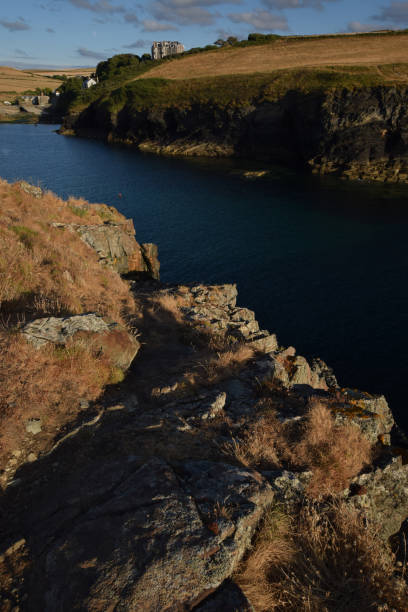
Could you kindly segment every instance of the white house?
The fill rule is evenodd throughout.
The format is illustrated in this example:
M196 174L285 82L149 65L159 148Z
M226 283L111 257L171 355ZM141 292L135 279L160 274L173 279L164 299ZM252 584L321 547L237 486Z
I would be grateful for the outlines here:
M185 49L182 43L175 41L154 41L152 46L151 53L153 60L158 60L163 58L167 56L175 55L181 53L183 53Z
M88 77L83 80L82 88L83 87L84 89L88 89L97 84L97 82L94 78L90 77Z

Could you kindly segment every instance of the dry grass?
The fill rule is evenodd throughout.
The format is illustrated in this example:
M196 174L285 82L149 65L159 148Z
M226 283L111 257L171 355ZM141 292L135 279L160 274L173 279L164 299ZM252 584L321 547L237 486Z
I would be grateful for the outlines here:
M106 206L90 205L84 201L71 199L65 202L48 192L38 200L18 184L11 185L0 180L0 323L0 343L2 348L0 362L0 463L4 462L9 453L23 445L26 419L41 418L45 436L51 439L60 428L76 418L80 399L93 400L101 393L105 385L117 379L117 374L106 357L95 354L91 346L86 347L77 340L63 348L56 348L51 345L38 350L26 342L18 332L19 322L44 316L56 316L95 312L107 318L126 324L135 307L128 285L113 270L99 266L97 254L80 239L76 232L52 226L53 221L69 223L102 223L108 217L124 222L123 216Z
M33 91L38 88L42 89L49 88L53 90L58 88L62 81L50 78L56 75L66 75L67 77L82 76L88 76L95 70L94 68L74 69L63 69L54 71L42 70L19 70L4 66L0 66L0 103L4 100L13 100L19 94L29 91Z
M34 69L29 73L43 77L47 76L50 77L56 76L60 76L64 75L68 77L83 76L89 76L95 72L96 67L87 67L82 68L63 68L55 70L48 70L44 69L40 70ZM28 72L27 70L24 72Z
M369 524L353 509L340 502L323 507L310 503L303 508L296 519L287 517L279 508L272 509L267 515L250 554L237 578L239 584L257 612L268 612L274 610L320 612L346 612L368 610L384 610L406 611L408 592L406 583L396 575L395 558L380 537L380 530Z
M313 402L303 423L282 424L272 410L252 425L240 439L236 439L226 447L226 452L233 455L241 463L248 466L264 469L278 469L284 467L292 469L312 470L313 475L308 487L308 495L318 498L337 493L345 489L352 478L360 472L372 460L372 449L370 443L355 425L337 425L329 409L318 402Z
M40 200L25 192L18 184L10 185L4 181L0 181L0 198L1 206L0 229L0 314L4 321L50 315L77 314L88 312L95 312L122 322L133 307L127 284L114 272L99 266L96 253L81 241L77 233L51 225L55 221L66 223L102 223L107 216L113 217L113 211L107 206L90 205L84 201L71 199L64 202L48 192ZM125 219L116 213L117 221Z
M41 419L44 435L52 439L56 433L70 421L74 421L80 410L79 400L95 400L105 385L111 381L113 370L107 358L93 353L79 342L75 343L71 342L64 348L47 345L38 350L28 343L18 334L11 334L6 331L0 331L0 342L2 349L0 364L0 464L3 464L9 453L16 449L21 449L22 440L26 437L25 424L29 419Z
M308 491L312 496L317 497L340 491L346 488L351 479L370 463L372 458L372 448L370 443L362 434L359 428L354 425L337 425L330 411L330 409L316 401L309 411L302 437L295 445L293 452L293 462L301 467L313 470L313 477Z
M154 297L150 301L150 311L153 316L155 316L162 321L163 315L167 318L172 319L180 325L183 321L183 314L181 309L190 305L190 300L189 296L179 294L174 294L164 293Z
M235 375L244 368L247 363L255 357L255 350L251 347L245 344L238 343L230 348L227 343L227 348L204 358L198 362L193 372L189 372L185 373L184 378L193 386L202 385L206 386L215 384L220 381ZM220 340L218 336L215 340L219 346ZM212 345L209 345L210 350Z
M289 440L289 433L286 428L278 419L274 411L271 411L252 425L240 439L235 439L226 445L226 452L233 455L240 463L248 467L255 467L259 469L279 469L290 461L292 457L291 446Z
M232 48L190 56L154 68L140 78L163 77L169 79L183 79L231 74L248 74L256 72L266 73L281 69L304 67L343 65L374 65L403 63L407 61L408 47L408 34L403 34L390 37L344 37L312 40L296 41L284 40L260 46L241 48Z
M17 94L21 94L26 91L38 88L42 89L47 88L56 89L60 83L60 82L54 79L47 78L45 75L38 75L27 71L23 71L7 67L0 66L0 101L7 100L11 100L15 98Z

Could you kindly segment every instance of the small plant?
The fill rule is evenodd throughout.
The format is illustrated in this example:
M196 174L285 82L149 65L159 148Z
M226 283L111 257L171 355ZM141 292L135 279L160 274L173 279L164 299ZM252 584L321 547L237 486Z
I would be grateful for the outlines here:
M315 499L338 493L346 488L351 479L359 473L372 460L372 446L356 425L340 425L336 423L329 409L317 401L311 403L309 410L302 422L282 424L277 418L273 410L266 412L239 438L226 445L225 451L244 465L264 469L275 469L284 467L294 470L312 470L313 475L306 492Z
M20 225L15 225L11 226L11 230L17 235L20 241L26 248L31 250L33 249L34 239L39 233L27 227Z
M110 384L117 384L123 381L125 377L123 370L117 367L112 367L111 369L109 381Z
M380 529L371 524L367 524L357 511L342 502L336 502L323 506L310 502L305 504L297 517L289 517L278 508L272 508L267 512L251 552L237 578L238 583L251 602L257 612L268 612L272 610L306 610L310 612L347 612L351 610L405 610L408 593L407 584L397 575L394 555L380 536Z
M86 216L88 211L84 208L76 206L70 205L69 204L69 209L77 216L81 218L85 217Z

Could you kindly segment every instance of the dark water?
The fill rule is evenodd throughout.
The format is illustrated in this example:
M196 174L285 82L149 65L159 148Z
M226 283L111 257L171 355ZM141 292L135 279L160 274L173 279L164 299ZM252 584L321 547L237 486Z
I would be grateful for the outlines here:
M273 178L253 182L245 180L233 172L238 162L195 162L154 157L96 142L63 137L54 133L55 126L4 125L0 127L0 176L9 180L24 179L38 183L64 197L71 195L114 205L123 213L133 218L139 241L158 243L164 281L237 282L239 291L239 303L254 309L262 326L277 333L281 345L293 344L301 354L321 357L334 368L341 385L385 393L401 425L408 431L408 413L405 382L408 377L408 247L408 187L370 187L333 180L321 180L288 172L277 172Z

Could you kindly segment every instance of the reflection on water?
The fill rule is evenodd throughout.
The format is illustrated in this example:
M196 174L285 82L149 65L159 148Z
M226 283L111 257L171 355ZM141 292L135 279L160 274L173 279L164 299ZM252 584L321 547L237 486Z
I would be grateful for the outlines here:
M4 125L0 126L0 176L12 180L22 178L38 183L64 197L74 195L114 205L126 215L133 217L139 240L158 243L164 281L237 282L239 291L239 303L255 310L262 326L277 333L281 345L293 344L305 356L319 355L334 368L341 384L386 394L402 425L408 430L408 416L405 412L405 375L408 369L407 283L408 257L406 238L408 223L407 187L401 186L384 186L349 183L330 178L322 179L276 168L264 179L249 180L242 177L241 169L269 169L262 163L222 160L181 160L156 157L121 148L113 148L99 142L62 137L54 133L55 126Z

